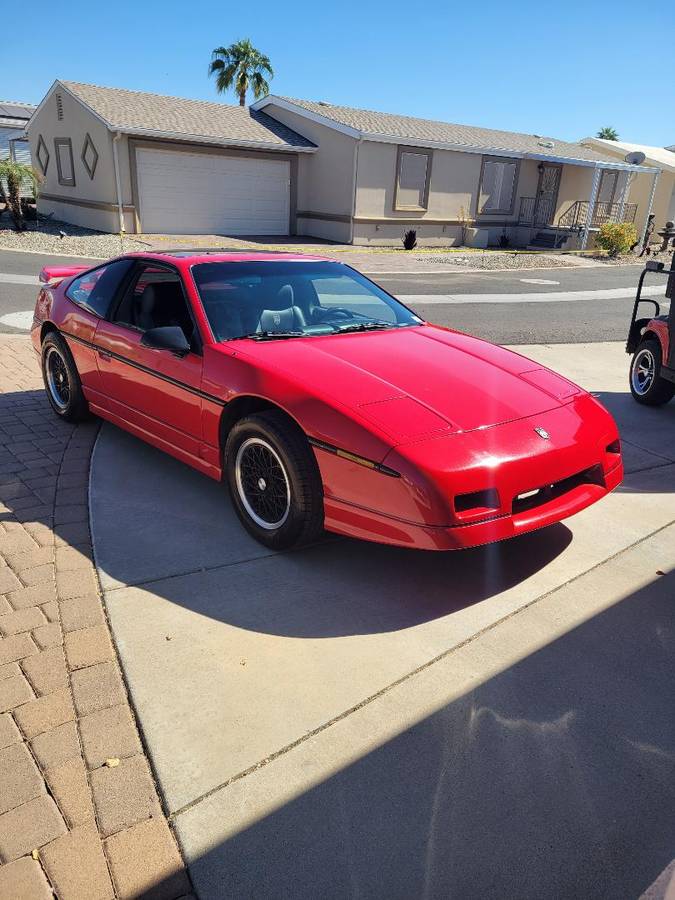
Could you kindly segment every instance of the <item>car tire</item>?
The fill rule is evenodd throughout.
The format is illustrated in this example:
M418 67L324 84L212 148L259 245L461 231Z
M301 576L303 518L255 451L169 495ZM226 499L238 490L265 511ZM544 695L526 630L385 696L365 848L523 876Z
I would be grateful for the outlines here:
M82 422L90 417L88 405L83 393L80 377L65 339L56 332L49 332L42 343L41 365L44 384L48 399L53 410L59 418L72 423Z
M663 379L660 375L662 364L662 354L660 341L651 337L640 342L634 354L631 362L629 380L631 393L636 401L644 405L655 406L666 404L675 395L675 384Z
M322 482L316 461L304 433L281 412L269 410L243 418L232 427L225 445L225 470L232 501L239 519L248 532L263 545L275 550L283 550L312 542L322 534L324 515Z

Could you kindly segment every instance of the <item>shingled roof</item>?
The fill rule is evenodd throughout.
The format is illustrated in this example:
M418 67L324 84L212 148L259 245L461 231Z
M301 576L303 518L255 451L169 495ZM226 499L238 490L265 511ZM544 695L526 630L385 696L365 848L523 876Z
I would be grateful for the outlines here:
M252 145L281 150L300 150L315 149L313 143L264 113L250 108L127 90L66 81L60 81L62 85L99 116L112 129L127 133L180 136L225 144Z
M335 105L328 103L271 95L253 106L261 107L277 99L317 116L366 136L394 138L427 144L442 144L489 152L512 153L519 156L554 157L564 159L617 163L617 159L576 143L562 141L556 138L483 128Z
M36 108L34 105L10 101L4 101L0 100L0 125L5 127L18 128L25 128L32 114Z

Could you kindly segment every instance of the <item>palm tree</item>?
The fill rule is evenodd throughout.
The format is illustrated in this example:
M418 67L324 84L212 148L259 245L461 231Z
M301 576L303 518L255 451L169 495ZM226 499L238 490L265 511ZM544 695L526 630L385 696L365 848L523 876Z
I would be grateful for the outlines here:
M37 196L41 176L31 167L8 158L0 159L0 202L4 203L6 208L10 210L16 230L21 231L26 228L24 211L21 200L21 190L24 185L30 185L34 196Z
M597 138L614 141L617 141L619 137L618 132L612 127L607 126L599 129L597 133Z
M274 73L269 58L256 49L248 38L236 42L227 47L219 47L213 50L211 62L209 66L209 75L216 75L216 87L220 94L233 87L239 98L240 106L245 106L247 92L250 87L256 100L269 93L269 85L264 75L273 77Z

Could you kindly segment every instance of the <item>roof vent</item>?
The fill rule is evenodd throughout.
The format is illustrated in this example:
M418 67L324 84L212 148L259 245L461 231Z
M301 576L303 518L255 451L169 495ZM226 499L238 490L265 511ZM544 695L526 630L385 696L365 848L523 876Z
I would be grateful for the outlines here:
M57 120L62 121L64 116L63 115L63 108L62 97L61 93L56 93L55 98L56 98Z
M327 107L331 106L331 104L325 101L318 101L318 105Z
M549 140L540 139L537 143L541 147L549 149L553 149L555 145L553 141Z

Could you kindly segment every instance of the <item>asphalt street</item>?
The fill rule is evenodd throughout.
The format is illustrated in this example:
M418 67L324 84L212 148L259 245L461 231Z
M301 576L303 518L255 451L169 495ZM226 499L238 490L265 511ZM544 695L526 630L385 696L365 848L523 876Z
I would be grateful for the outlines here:
M468 332L500 344L547 343L580 343L625 340L641 266L599 266L570 269L524 270L505 272L486 272L415 275L380 276L375 279L387 290L402 299L426 320ZM663 303L664 277L649 275L644 284L657 292L654 298ZM568 296L564 299L550 300L538 299L547 294L559 296L564 291ZM467 295L476 295L476 302L470 302ZM445 297L457 299L437 302ZM499 296L499 301L488 299Z
M501 272L475 272L374 275L384 288L402 299L426 320L459 329L501 344L538 343L579 343L624 340L641 266L599 266L564 269L542 269ZM7 251L0 251L0 331L14 333L28 329L35 300L39 270L44 264L95 263L91 260ZM650 275L646 283L660 301L665 281L663 277Z

